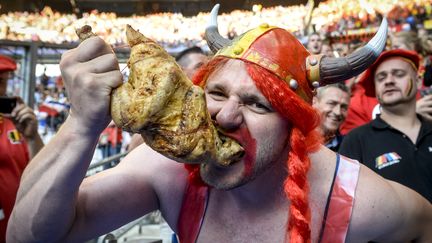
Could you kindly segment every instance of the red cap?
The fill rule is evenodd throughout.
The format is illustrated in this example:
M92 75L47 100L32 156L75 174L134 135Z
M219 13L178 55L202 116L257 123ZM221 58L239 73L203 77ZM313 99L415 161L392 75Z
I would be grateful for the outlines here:
M3 55L0 55L0 72L12 71L16 70L17 66L16 62L11 58Z
M364 86L366 96L375 97L374 76L375 71L378 66L384 61L390 58L394 57L398 57L410 63L414 67L418 70L420 61L420 56L415 51L411 51L402 49L395 49L393 50L385 51L381 53L381 54L378 58L361 76L359 80L359 85Z

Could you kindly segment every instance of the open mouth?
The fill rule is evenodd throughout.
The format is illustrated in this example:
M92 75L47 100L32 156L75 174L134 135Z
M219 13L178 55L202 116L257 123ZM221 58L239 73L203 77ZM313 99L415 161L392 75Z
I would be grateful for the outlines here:
M243 146L237 137L238 136L231 136L231 134L228 134L222 131L223 130L217 127L217 131L220 139L220 143L219 147L223 153L227 153L227 155L223 156L223 157L227 158L223 160L218 160L217 166L222 167L227 167L232 165L240 161L241 161L245 154L245 151ZM238 151L230 151L229 148L232 147L232 143L236 143L242 147L242 149Z

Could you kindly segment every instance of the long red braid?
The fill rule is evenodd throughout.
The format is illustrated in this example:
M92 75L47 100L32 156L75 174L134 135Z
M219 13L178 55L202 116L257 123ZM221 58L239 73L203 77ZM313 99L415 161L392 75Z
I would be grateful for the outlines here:
M291 203L289 209L288 231L289 243L311 242L311 231L310 226L311 216L308 197L309 187L307 176L310 166L310 160L307 154L319 148L321 137L315 128L319 125L319 117L315 110L292 91L287 84L272 73L256 64L246 63L248 72L258 88L268 100L274 108L283 116L293 124L290 140L291 147L287 163L288 173L288 177L285 181L284 186L284 190Z
M310 160L307 153L317 150L320 144L321 138L315 128L319 125L319 116L313 108L290 89L287 84L272 73L265 69L253 63L246 63L247 71L259 89L275 109L293 125L290 140L291 149L289 155L287 166L289 174L284 183L284 190L291 203L289 209L290 216L288 221L287 234L291 243L304 242L310 242L310 223L311 217L308 198L309 186L307 179L307 174L310 167ZM193 83L203 87L208 77L216 68L221 66L230 59L223 57L216 57L198 71L194 76ZM184 165L189 172L189 179L190 183L195 183L199 185L204 185L199 174L199 165Z

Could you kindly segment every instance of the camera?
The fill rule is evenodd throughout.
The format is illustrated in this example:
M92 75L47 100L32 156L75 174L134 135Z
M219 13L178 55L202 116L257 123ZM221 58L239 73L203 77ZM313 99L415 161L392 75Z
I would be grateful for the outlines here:
M15 107L16 107L17 103L17 98L15 97L0 96L0 113L6 114L10 114Z

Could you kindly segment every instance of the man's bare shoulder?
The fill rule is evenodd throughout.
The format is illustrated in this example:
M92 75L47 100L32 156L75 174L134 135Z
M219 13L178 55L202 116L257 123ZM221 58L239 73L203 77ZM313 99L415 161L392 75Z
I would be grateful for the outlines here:
M322 146L317 152L310 154L311 162L311 167L310 171L308 175L312 188L314 192L312 196L316 196L319 198L323 199L322 202L325 205L328 194L330 191L331 184L334 176L337 157L335 153L326 147Z
M423 213L429 213L423 210L431 210L426 200L410 189L399 184L385 179L372 171L368 168L362 165L359 178L351 220L350 226L347 238L347 242L365 242L369 241L386 242L405 242L417 239L423 232L420 227L419 216ZM424 222L430 220L429 215Z

